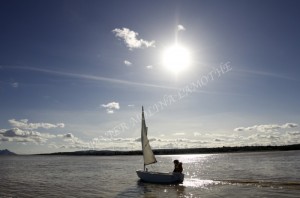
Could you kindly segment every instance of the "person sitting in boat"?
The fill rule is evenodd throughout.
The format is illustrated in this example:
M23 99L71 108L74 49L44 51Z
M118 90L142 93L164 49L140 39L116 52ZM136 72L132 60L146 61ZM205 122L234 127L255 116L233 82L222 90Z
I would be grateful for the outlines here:
M183 169L182 164L182 162L179 162L177 159L173 161L174 163L174 168L173 172L182 173Z

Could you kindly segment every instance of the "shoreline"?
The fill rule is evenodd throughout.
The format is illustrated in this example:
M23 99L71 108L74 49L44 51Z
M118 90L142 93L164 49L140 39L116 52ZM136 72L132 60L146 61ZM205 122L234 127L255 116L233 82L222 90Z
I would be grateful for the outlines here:
M221 147L205 148L197 148L175 149L153 149L154 154L157 155L167 155L190 154L201 154L224 153L234 153L251 152L255 152L278 151L283 151L300 150L300 144L293 144L293 145L271 146L253 146L231 147L224 147L226 146ZM97 156L104 156L127 155L142 155L142 150L124 151L102 150L82 150L84 151L62 152L49 153L39 154L32 154L35 155L63 155L80 156L84 155Z

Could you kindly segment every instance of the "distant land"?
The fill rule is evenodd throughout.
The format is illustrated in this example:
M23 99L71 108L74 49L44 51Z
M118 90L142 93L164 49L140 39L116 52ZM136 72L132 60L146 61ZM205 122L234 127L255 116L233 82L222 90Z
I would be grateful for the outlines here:
M155 155L165 155L188 154L203 154L220 153L243 152L254 152L277 151L283 151L296 150L300 150L300 144L294 144L294 145L272 146L253 146L231 147L226 147L204 148L199 148L177 149L154 149L153 151ZM62 152L43 154L37 154L40 155L87 155L102 156L125 155L142 155L142 151L141 150L129 151L123 151L101 150L86 150L84 151L66 152Z
M3 155L5 156L12 155L18 155L6 149L4 150L0 150L0 156L4 156Z

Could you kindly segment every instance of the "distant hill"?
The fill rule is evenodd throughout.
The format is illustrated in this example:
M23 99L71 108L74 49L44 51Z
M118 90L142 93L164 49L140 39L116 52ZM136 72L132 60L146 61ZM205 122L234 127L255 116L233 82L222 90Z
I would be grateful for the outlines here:
M16 154L6 149L4 150L0 150L0 155L6 155L4 156L11 155L16 155Z
M155 155L164 155L185 154L197 154L218 153L222 153L243 152L256 152L277 151L281 151L300 150L300 144L296 144L292 145L272 146L253 146L231 147L225 147L205 148L201 148L179 149L154 149L153 151ZM85 150L83 151L67 152L63 152L44 154L40 154L43 155L95 155L102 156L123 155L142 155L142 151L141 150L131 151L120 151L102 150L98 151L94 150Z

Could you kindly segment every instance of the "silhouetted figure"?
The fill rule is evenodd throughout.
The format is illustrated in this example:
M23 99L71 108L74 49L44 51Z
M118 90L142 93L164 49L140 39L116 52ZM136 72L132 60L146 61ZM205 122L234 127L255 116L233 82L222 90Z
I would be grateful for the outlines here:
M173 172L183 173L182 172L183 170L182 163L177 160L172 161L174 162L174 168Z

